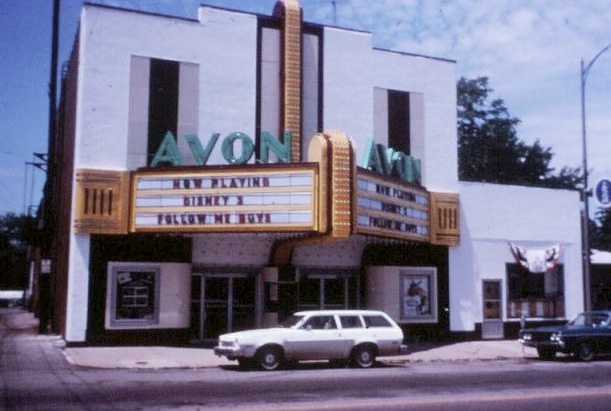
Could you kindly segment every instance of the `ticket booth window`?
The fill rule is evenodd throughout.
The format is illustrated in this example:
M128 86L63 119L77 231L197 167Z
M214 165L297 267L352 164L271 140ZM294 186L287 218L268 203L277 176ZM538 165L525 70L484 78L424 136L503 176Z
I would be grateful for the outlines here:
M139 268L133 269L127 268L115 268L112 272L111 324L116 325L141 325L156 324L158 320L158 308L159 270L154 268L146 269Z

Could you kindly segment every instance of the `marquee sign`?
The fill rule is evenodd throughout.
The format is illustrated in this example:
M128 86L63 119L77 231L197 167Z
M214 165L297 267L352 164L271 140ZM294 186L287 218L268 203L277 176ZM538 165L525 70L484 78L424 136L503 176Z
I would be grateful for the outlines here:
M378 175L363 169L358 169L357 176L357 210L356 225L358 233L388 237L407 240L429 241L429 195L425 190L411 187L407 185L382 178Z
M300 164L300 166L284 165L257 167L228 167L208 168L204 171L163 172L159 171L140 171L135 173L132 186L133 202L130 232L224 232L254 230L265 231L316 231L318 227L317 214L318 168L312 164Z

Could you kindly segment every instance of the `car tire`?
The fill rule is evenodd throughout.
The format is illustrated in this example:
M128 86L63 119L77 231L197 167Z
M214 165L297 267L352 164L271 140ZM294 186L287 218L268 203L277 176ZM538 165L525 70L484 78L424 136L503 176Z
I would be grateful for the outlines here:
M538 357L542 360L552 360L554 359L556 355L556 351L554 348L546 347L538 347L537 350Z
M260 348L257 354L257 361L260 368L266 371L271 371L279 369L282 363L282 358L283 354L281 348L277 346L265 346Z
M595 356L595 352L594 348L592 344L588 342L582 342L578 344L576 354L579 359L583 361L589 361L593 360Z
M353 364L361 368L369 368L373 366L375 362L376 352L375 346L367 344L363 345L360 345L355 348L352 356Z

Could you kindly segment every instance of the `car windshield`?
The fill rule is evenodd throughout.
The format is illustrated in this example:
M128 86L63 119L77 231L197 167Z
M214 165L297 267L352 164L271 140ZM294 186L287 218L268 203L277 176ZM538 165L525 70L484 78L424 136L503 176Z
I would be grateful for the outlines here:
M582 314L579 314L569 322L569 325L580 326L586 325L588 321L586 315Z
M279 324L280 327L287 328L291 328L301 321L304 317L303 315L291 315Z
M608 316L604 314L588 314L582 313L577 316L569 322L569 325L578 326L592 326L605 325L608 320Z

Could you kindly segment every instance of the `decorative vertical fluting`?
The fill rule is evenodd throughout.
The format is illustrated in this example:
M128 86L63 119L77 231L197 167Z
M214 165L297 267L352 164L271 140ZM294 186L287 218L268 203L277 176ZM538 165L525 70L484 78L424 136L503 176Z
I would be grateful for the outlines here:
M280 124L281 130L290 131L292 135L291 146L291 157L293 162L301 162L301 103L302 41L301 25L302 21L302 14L300 5L297 0L281 0L276 3L274 10L274 15L283 19L282 30L282 42L281 82L282 94Z
M272 260L274 265L283 269L290 267L293 250L300 246L318 244L346 240L352 234L353 226L354 207L355 175L356 174L353 141L342 131L330 130L323 133L317 133L311 138L308 156L308 162L319 162L320 177L319 182L319 232L305 236L278 240L273 248Z
M342 131L331 130L323 133L330 143L331 150L330 161L331 165L329 178L331 186L329 196L331 228L331 236L335 239L345 239L349 237L352 231L353 200L353 181L355 170L352 141Z

